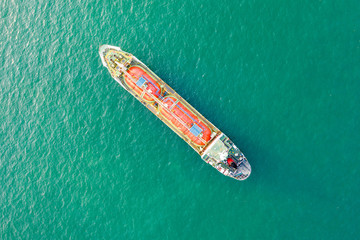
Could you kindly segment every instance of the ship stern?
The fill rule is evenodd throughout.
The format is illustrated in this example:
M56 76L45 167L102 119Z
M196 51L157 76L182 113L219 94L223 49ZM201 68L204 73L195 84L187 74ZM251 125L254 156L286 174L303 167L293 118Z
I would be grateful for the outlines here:
M244 155L240 150L225 134L221 133L207 148L202 155L202 159L206 162L211 165L224 175L228 176L237 180L245 180L250 176L251 172L251 167L248 161Z

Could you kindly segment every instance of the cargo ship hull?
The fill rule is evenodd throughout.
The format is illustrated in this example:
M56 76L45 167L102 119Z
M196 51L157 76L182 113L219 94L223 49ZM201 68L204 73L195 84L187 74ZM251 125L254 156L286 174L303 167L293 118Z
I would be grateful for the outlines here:
M238 148L234 145L232 141L171 88L145 65L133 55L123 51L118 47L107 45L102 45L99 50L100 57L103 64L109 71L112 76L120 85L137 99L185 141L200 155L203 160L211 165L223 174L238 180L244 180L251 174L251 168L246 158Z

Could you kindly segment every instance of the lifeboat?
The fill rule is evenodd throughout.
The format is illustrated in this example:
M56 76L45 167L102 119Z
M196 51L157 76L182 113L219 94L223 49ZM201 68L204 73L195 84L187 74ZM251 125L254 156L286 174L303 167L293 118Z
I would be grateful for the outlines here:
M176 98L173 96L167 96L162 99L163 106L167 109L160 107L161 114L180 130L185 135L189 138L196 144L200 146L205 145L211 138L211 131L209 127L198 119L198 118Z
M128 86L132 89L140 96L141 96L143 91L142 87L145 85L145 89L149 91L150 90L153 95L157 97L159 97L162 91L160 86L158 82L145 71L141 68L137 66L131 66L127 71L132 77L132 79L125 75L125 81ZM150 102L154 101L154 99L148 94L144 94L143 99Z

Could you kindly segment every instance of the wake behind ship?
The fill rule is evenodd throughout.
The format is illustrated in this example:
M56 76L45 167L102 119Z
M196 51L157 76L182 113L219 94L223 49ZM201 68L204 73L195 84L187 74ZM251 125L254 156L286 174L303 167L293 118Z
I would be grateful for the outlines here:
M238 180L244 180L251 174L251 166L242 152L234 144L229 138L199 113L188 103L182 98L169 86L155 74L144 64L133 55L123 51L118 47L107 45L102 45L99 50L102 63L109 71L111 75L123 88L129 92L193 148L201 157L206 162L223 174Z

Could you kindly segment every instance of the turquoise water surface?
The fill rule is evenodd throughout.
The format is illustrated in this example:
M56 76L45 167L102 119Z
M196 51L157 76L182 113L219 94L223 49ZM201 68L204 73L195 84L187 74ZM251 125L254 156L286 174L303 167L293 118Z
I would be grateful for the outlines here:
M1 215L0 239L296 239L359 239L360 191L360 136L360 3L354 0L312 1L214 1L160 1L156 0L134 1L65 1L3 0L0 4L0 206ZM252 165L252 175L243 183L224 176L208 165L182 140L113 80L100 61L97 48L102 44L115 45L137 56L193 106L233 140L242 150Z

